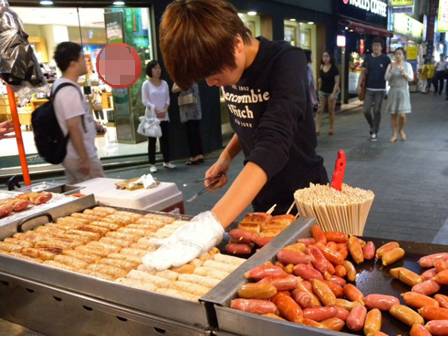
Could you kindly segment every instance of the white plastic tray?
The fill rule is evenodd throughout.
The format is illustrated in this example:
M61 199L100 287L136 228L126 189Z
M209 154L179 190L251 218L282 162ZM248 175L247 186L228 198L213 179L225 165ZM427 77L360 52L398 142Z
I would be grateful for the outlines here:
M116 188L115 183L123 181L119 179L105 178L95 178L76 185L81 188L81 194L94 194L96 200L105 205L116 207L123 207L133 209L150 211L162 211L183 201L183 196L177 187L175 183L165 182L161 182L159 186L149 189L141 189L132 191L124 190L120 190Z

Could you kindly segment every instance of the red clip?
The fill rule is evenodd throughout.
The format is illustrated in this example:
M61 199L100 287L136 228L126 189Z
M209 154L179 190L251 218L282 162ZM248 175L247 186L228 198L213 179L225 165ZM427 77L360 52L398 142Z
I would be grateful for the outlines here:
M340 191L342 190L342 186L344 179L345 172L346 166L346 156L345 152L341 148L338 152L334 170L331 183L331 187Z

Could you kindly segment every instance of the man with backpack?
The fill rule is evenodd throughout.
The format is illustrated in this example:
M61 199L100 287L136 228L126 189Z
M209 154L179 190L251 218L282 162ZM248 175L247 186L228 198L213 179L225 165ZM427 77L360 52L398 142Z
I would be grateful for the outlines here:
M55 81L52 88L52 100L55 114L59 125L64 135L69 137L66 148L66 155L62 163L65 169L65 174L69 184L78 183L93 178L105 176L104 174L101 163L97 155L97 150L95 146L96 128L91 112L90 114L88 103L82 92L81 88L77 83L80 76L85 75L87 72L84 56L80 45L72 42L62 42L57 46L53 57L62 73L62 77Z

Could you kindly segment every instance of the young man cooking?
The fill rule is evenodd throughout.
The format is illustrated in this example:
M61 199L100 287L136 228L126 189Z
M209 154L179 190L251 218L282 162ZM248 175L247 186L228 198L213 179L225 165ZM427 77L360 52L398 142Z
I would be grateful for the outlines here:
M181 88L189 88L194 81L205 79L208 85L221 87L230 113L230 118L235 134L216 162L206 173L206 185L211 190L223 187L227 182L227 173L232 161L241 150L245 158L243 169L222 198L210 211L199 214L192 222L179 230L156 251L145 256L144 262L147 266L161 269L184 264L221 241L224 228L230 224L252 203L254 210L264 212L277 203L275 214L285 213L293 201L293 194L297 189L308 187L310 183L327 183L328 179L322 158L315 153L316 138L307 81L307 64L304 52L284 42L273 42L261 37L254 38L239 17L234 7L227 0L176 0L168 6L161 22L160 39L164 62L171 77Z

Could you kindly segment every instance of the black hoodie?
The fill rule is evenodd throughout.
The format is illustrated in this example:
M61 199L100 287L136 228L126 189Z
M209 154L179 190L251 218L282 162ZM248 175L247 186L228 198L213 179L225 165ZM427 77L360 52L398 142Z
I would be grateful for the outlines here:
M245 162L253 162L263 169L268 177L268 182L254 200L253 205L255 211L267 211L272 205L277 204L276 214L284 213L292 202L294 192L300 188L308 187L310 182L317 183L327 183L328 179L322 158L316 154L315 150L317 142L307 82L307 62L303 51L283 41L270 41L260 36L260 48L251 66L246 69L237 85L224 87L224 95L230 114L231 125L236 133L245 156Z

